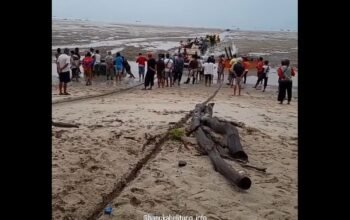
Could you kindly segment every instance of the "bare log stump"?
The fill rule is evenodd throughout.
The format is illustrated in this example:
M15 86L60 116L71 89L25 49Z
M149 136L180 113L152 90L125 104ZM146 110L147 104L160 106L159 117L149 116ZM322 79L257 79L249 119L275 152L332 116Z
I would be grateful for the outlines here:
M212 113L212 109L214 105L213 103L207 105L201 104L196 105L192 119L191 130L194 130L194 134L201 148L206 151L213 165L215 170L223 175L227 179L232 183L236 185L240 188L245 190L249 189L251 185L251 181L249 177L240 174L228 164L226 162L220 155L220 154L215 146L215 143L209 138L207 136L201 127L202 122L211 118ZM210 121L208 124L207 122L208 127L211 127Z

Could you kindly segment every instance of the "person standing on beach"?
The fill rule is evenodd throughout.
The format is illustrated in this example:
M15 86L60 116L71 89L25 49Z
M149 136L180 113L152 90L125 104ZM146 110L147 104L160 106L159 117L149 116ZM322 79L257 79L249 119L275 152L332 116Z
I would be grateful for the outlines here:
M95 49L91 48L89 49L91 56L92 57L95 55L94 50Z
M141 83L141 79L142 77L142 82L144 81L145 67L145 63L147 62L147 58L146 58L141 54L143 53L139 53L139 55L137 59L136 58L136 63L138 63L139 73L139 80Z
M159 89L162 85L162 88L164 88L164 84L165 68L164 58L164 54L159 54L158 56L158 60L156 64L157 75L158 87Z
M176 60L175 59L174 68L175 73L174 76L174 85L176 81L177 79L178 81L178 86L180 86L182 76L184 67L184 60L182 54L179 54Z
M216 70L216 67L213 60L209 58L208 59L203 65L204 71L205 82L205 86L209 86L210 87L211 85L211 83L212 79L211 81L212 75L213 75L215 70Z
M292 94L292 77L295 76L295 72L293 68L288 65L290 65L290 61L287 59L281 61L281 67L279 67L277 71L279 79L279 89L278 98L279 104L283 104L285 97L287 91L288 99L288 103L289 105L291 100Z
M121 53L117 52L116 57L114 63L115 63L116 77L116 82L117 84L119 80L120 84L122 79L123 63L123 59L120 54Z
M269 68L270 70L268 63L270 62L266 60L264 62L263 68L262 66L263 69L258 78L258 81L257 81L255 86L253 87L256 88L260 82L261 84L263 80L264 82L264 87L263 92L265 91L267 84L268 76Z
M152 90L152 88L154 84L154 76L156 72L156 61L152 56L152 54L148 54L147 68L147 72L145 77L144 88L143 90L146 90L148 86L150 86L149 90Z
M264 69L263 68L264 63L263 65L263 58L261 57L259 57L259 60L256 67L257 71L257 76L258 78L256 84L253 88L257 88L258 84L258 82L261 82L262 84L263 72Z
M57 48L55 55L56 61L58 58L62 53L61 52L61 48Z
M264 67L263 65L264 71L264 78L263 76L264 82L264 88L262 92L265 92L267 85L269 72L270 70L269 61L267 60L264 61Z
M84 74L86 81L86 86L88 86L92 84L92 74L93 60L90 52L87 52L87 53L82 62L82 65L84 70Z
M106 70L107 84L109 80L109 77L113 83L113 76L115 75L115 71L113 63L113 57L111 53L111 51L107 51L109 52L106 54L108 54L105 58L106 66Z
M58 74L59 72L58 58L62 53L61 52L61 48L57 48L55 55L56 60L57 72Z
M234 77L234 72L233 68L237 60L236 55L237 54L233 55L233 57L230 61L230 63L229 63L231 67L229 71L228 81L229 81L228 85L231 85L231 89L233 86L234 81L235 75Z
M100 69L101 59L101 55L99 54L99 50L96 50L96 52L94 56L94 63L93 70L95 74L97 74L98 77L100 74Z
M165 77L164 79L166 83L166 87L169 87L169 77L170 79L170 87L172 87L173 81L173 60L171 59L169 54L167 52L166 57L164 61L165 65Z
M249 69L249 67L250 65L248 60L247 57L244 57L243 60L243 65L245 70L244 73L243 77L244 79L243 83L246 84L246 80Z
M95 53L93 48L90 48L89 50L91 55L92 61L93 59L92 68L92 77L96 76L95 75L94 69L93 66L94 68L95 58Z
M204 70L203 63L204 65L203 59L199 56L195 55L197 58L197 71L195 73L195 79L198 84L202 79L202 75L204 79Z
M78 57L75 53L74 51L70 51L71 54L70 59L72 74L72 82L74 78L77 83L79 81L78 76L79 76L79 72L78 70L80 63L80 61Z
M235 82L234 89L234 95L236 95L236 90L238 86L238 94L240 97L241 93L241 82L243 77L244 71L245 70L243 65L242 63L242 59L240 58L238 58L236 63L235 63L233 67L234 73Z
M195 76L197 72L198 66L197 56L193 55L192 54L192 58L190 62L189 63L189 72L188 77L185 83L186 84L188 84L190 82L190 78L191 76L193 77L192 84L194 84L196 78L195 77L197 76Z
M224 72L225 64L224 55L222 55L219 57L218 64L218 69L217 71L218 75L217 84L221 84L223 82L224 78Z
M57 66L59 77L59 95L70 95L67 91L67 83L70 82L70 57L68 56L69 52L69 48L65 48L63 54L59 55L57 59L57 63L58 67ZM63 93L62 90L62 85L63 87Z
M75 48L75 50L74 51L77 56L78 56L78 57L80 61L81 56L80 55L79 48Z
M74 53L75 51L75 54L78 58L79 59L78 72L78 78L80 78L81 70L80 71L81 61L81 56L79 50L79 48L75 48Z
M135 77L131 71L131 69L130 65L125 57L123 57L123 66L126 72L129 76L129 78L131 78L135 79Z

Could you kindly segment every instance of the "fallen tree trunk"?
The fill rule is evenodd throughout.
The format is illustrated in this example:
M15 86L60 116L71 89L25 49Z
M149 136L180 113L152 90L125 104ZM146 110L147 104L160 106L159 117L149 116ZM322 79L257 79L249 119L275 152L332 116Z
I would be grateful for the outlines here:
M220 173L232 183L236 185L240 188L245 190L250 188L251 184L251 179L246 176L240 174L235 170L228 164L226 162L220 155L220 154L215 146L215 144L211 139L207 137L200 125L201 125L201 118L205 115L207 118L213 110L211 109L213 105L209 105L209 110L207 105L201 104L197 104L195 108L194 113L192 119L191 130L195 130L194 134L201 148L206 151L213 165L215 170ZM197 129L193 129L197 127Z
M220 122L227 122L231 124L236 127L244 128L245 126L245 124L241 122L229 121L219 118L217 118ZM213 117L215 118L217 117Z
M261 172L266 173L266 168L259 167L252 165L246 164L246 162L244 161L238 160L240 159L235 159L229 156L220 145L216 145L216 147L218 151L220 154L220 155L223 159L227 159L233 161L237 163L241 166L247 168L253 169Z
M243 150L237 128L231 124L227 122L220 122L217 118L207 117L202 117L201 120L203 124L209 127L215 132L223 135L223 141L228 148L229 151L233 158L242 159L240 160L248 161L248 156Z
M66 123L60 122L53 122L52 120L52 126L59 127L69 128L76 127L74 128L79 128L79 126L75 124Z

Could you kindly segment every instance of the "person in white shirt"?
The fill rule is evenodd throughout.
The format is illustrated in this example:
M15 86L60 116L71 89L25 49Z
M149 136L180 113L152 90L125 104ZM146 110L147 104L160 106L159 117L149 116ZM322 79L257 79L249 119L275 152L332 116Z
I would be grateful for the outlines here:
M216 65L213 63L216 62L212 59L208 59L203 65L204 71L205 82L205 86L211 86L211 83L212 79L211 79L213 75L216 70Z
M78 70L80 62L79 58L75 53L73 50L69 52L71 53L70 59L70 63L72 74L72 79L70 80L74 81L74 78L76 82L80 81L78 80L79 74L79 70Z
M270 61L266 60L265 59L263 67L264 71L264 78L263 76L264 82L264 88L262 92L265 92L266 86L267 88L268 77L270 69L269 62Z
M165 67L165 77L166 87L168 87L169 85L169 79L170 77L170 87L172 87L173 83L173 65L174 63L172 59L170 59L170 55L168 54L166 54L166 57L164 61Z
M59 79L59 95L70 95L67 91L67 83L70 82L70 57L68 56L69 52L69 50L70 49L66 48L64 49L64 53L60 55L59 56L57 60ZM62 91L62 85L63 87L63 94Z
M93 72L99 76L100 74L100 69L101 59L101 55L99 54L99 50L96 50L96 52L93 56L94 61L93 68Z

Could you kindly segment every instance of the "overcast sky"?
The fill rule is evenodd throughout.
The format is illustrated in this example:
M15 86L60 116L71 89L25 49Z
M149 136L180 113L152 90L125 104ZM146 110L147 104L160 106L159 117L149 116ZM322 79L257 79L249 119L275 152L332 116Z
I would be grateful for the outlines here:
M284 29L297 30L297 12L297 0L52 0L52 16L60 18L87 19L94 21L101 21L127 23L147 24L181 26L228 28L233 29L237 28L248 30L277 30Z

